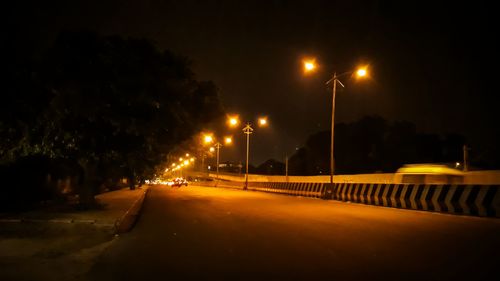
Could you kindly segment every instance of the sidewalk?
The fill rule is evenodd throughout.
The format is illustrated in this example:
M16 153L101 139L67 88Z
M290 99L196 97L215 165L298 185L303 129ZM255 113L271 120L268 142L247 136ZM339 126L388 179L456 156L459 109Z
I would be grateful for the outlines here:
M149 187L145 186L132 190L125 188L119 190L103 193L96 196L96 200L102 207L101 209L81 210L45 210L31 211L14 215L2 215L0 218L0 225L6 226L10 224L23 223L37 223L60 224L91 224L96 226L108 228L115 233L122 233L130 230L133 226L142 206L144 199Z
M101 194L96 196L97 202L104 206L100 209L79 211L73 209L43 210L29 212L8 216L0 213L0 280L19 281L23 280L55 281L59 280L88 281L86 275L98 258L115 240L121 238L118 234L131 230L142 207L148 188L147 186L133 190L126 188Z

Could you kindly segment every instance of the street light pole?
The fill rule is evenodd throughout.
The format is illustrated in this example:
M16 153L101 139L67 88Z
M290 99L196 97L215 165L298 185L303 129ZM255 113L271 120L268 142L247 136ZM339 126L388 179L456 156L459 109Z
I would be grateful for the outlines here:
M330 80L326 82L326 84L333 83L332 88L332 103L331 124L331 136L330 157L330 183L333 184L333 177L335 169L334 152L334 130L335 103L336 93L337 83L338 83L343 87L345 87L339 79L338 80L339 76L335 72L333 76ZM346 74L348 73L344 73L340 75L342 75Z
M201 157L202 155L201 159L202 157L201 166L201 170L202 176L205 171L204 167L205 163L204 165L205 159L205 152L203 151L200 153L202 154Z
M338 75L334 71L333 77L325 83L327 85L332 83L332 101L331 124L331 135L330 158L330 184L334 185L333 184L333 176L335 171L334 150L334 133L335 117L334 119L335 113L335 101L336 95L337 83L343 87L345 87L343 83L339 79L340 77L349 74L351 74L355 71L348 71ZM315 70L315 58L310 60L304 60L304 71L307 73ZM366 67L362 67L357 69L356 73L358 77L363 77L367 75Z
M469 166L468 163L469 162L468 159L469 158L468 154L468 150L470 150L467 145L463 145L463 171L466 172L467 172L469 168L467 167Z
M288 154L286 154L285 159L285 176L286 182L289 182L288 173Z
M217 182L219 179L219 151L222 146L223 145L219 142L218 141L215 145L216 149L217 149L216 156L216 163L217 163L216 171L217 177L216 175Z
M248 189L248 176L249 158L249 148L250 134L252 134L253 130L253 129L250 124L251 123L246 123L248 124L244 127L243 131L247 136L246 155L246 169L245 180L245 184L243 189L246 190Z

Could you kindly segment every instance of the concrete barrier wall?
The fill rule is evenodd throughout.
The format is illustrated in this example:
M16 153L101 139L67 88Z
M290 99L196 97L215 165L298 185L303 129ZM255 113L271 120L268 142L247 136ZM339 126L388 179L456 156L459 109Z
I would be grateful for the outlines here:
M269 192L283 194L298 196L321 198L324 191L325 184L321 183L297 182L288 183L282 182L250 182L248 188L250 190Z
M285 176L271 176L263 175L249 174L248 182L300 182L323 183L330 183L330 176L289 176L288 178ZM378 174L367 174L345 175L334 175L334 182L343 183L355 182L360 183L393 183L394 173L382 173ZM232 181L239 182L245 182L245 175L237 175L219 174L219 179ZM217 175L210 173L209 176L213 178L217 178Z
M413 184L391 184L369 183L336 183L332 186L328 183L290 182L249 182L248 190L259 191L298 196L311 197L389 207L418 210L441 212L454 214L489 217L500 217L500 185L435 185ZM243 189L244 182L219 181L216 185L218 187Z
M500 171L498 170L486 170L484 171L476 171L466 172L465 175L464 180L464 184L478 184L491 185L500 184Z
M337 184L332 188L328 188L324 195L324 199L329 199L389 207L442 212L467 215L495 217L500 217L500 185L429 185L407 184L351 184Z
M395 181L395 173L377 173L375 174L336 175L334 177L334 183L363 183L384 184L399 183ZM288 178L284 176L273 176L249 174L249 182L299 182L322 183L330 183L330 176L289 176ZM465 172L464 177L463 184L494 185L500 184L500 170L491 170L489 171L481 171ZM245 182L245 174L239 175L220 174L219 179L237 182ZM218 175L210 173L208 176L214 178Z

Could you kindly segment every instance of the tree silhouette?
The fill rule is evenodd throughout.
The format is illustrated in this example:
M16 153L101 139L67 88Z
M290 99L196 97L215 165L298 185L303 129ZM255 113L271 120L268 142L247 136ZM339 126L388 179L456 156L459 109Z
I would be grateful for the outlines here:
M2 121L1 134L17 136L2 142L2 151L23 151L18 156L38 154L53 158L59 157L76 161L82 169L82 183L79 196L83 202L92 202L97 186L103 181L102 165L113 165L119 167L130 180L132 189L137 178L141 179L154 173L158 164L165 160L165 156L174 145L186 139L208 122L222 114L216 86L211 82L197 82L186 58L175 55L168 51L160 51L149 41L142 39L125 39L118 37L102 37L90 32L65 32L60 35L41 64L38 72L40 81L38 93L46 93L39 107L34 107L34 113L26 116L27 121L16 127L19 105L13 103L16 99L9 100L15 115L6 126ZM31 99L33 94L28 94L19 100Z
M406 121L396 121L391 123L378 116L365 116L358 120L350 123L338 123L335 127L335 174L342 174L384 172L394 172L405 163L454 163L461 160L462 147L466 138L458 134L448 134L444 136L426 133L418 133L414 124ZM330 131L322 131L309 136L304 147L300 148L290 159L290 168L291 174L302 175L310 175L329 174L330 148Z

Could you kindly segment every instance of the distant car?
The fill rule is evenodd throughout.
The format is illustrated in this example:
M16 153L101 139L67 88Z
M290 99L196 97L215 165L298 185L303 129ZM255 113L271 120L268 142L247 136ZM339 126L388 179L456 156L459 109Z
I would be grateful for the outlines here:
M182 178L175 178L173 182L172 187L180 187L184 185L184 186L188 186L188 183L186 179Z

